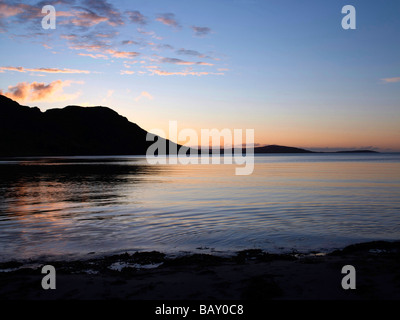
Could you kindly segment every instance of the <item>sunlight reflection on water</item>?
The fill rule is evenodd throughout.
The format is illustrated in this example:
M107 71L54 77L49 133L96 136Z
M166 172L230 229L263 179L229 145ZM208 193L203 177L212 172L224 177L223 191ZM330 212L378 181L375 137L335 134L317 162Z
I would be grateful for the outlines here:
M400 154L311 154L305 155L257 155L254 173L249 176L234 176L235 165L148 165L144 157L85 157L22 159L0 161L0 260L36 257L43 255L84 255L90 252L116 252L136 249L175 252L183 250L194 251L207 247L209 251L226 252L250 248L260 248L270 251L295 250L328 250L356 242L371 240L392 240L400 238Z

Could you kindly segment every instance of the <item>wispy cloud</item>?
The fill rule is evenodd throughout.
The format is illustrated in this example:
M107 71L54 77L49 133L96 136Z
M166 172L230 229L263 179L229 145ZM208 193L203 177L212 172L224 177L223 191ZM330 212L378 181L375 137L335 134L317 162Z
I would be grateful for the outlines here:
M120 43L123 45L131 45L131 44L135 45L139 45L140 43L136 41L132 40L125 40Z
M114 36L118 34L118 32L114 32L112 33L95 33L94 36L98 38L111 38L116 37Z
M180 65L200 65L213 66L213 64L204 62L195 62L185 61L180 59L174 58L161 58L160 62L164 63L168 63Z
M167 50L172 50L175 48L171 45L167 44L158 44L151 42L146 43L153 48L152 49L152 50L159 51L169 49Z
M108 53L114 57L117 58L124 58L131 59L136 57L141 54L137 52L119 51L111 49L110 49L106 51Z
M185 70L177 72L170 72L162 70L156 69L151 69L151 74L154 75L154 74L162 76L173 76L177 75L178 76L186 76L190 75L197 76L202 76L214 74L215 75L223 75L221 74L206 72L197 72L190 69Z
M67 39L69 48L75 50L83 50L91 52L98 51L104 54L105 50L111 49L111 40L112 36L108 37L98 37L95 32L91 32L84 35L80 35L75 33L68 34L64 34L60 35L61 39Z
M138 11L127 11L126 13L128 17L131 22L142 25L146 25L148 23L148 19L142 14Z
M6 19L10 18L14 19L14 23L24 23L28 22L33 19L42 17L41 11L41 7L29 5L30 4L16 3L12 3L9 1L0 1L0 32L5 32L8 30L7 26L11 24Z
M80 27L91 27L96 25L102 22L109 21L109 18L104 16L100 16L94 12L88 9L84 8L81 9L84 11L74 11L74 18L66 20L59 22L60 25L71 24Z
M63 88L70 85L75 82L69 80L65 81L60 80L56 80L46 85L45 83L31 82L33 83L23 82L19 83L15 86L8 86L8 92L2 92L0 89L0 93L14 100L19 101L41 101L48 102L63 101L73 99L79 96L81 92L77 92L73 94L63 94Z
M156 21L162 22L164 24L171 27L177 28L181 28L180 24L178 22L175 17L175 14L171 13L166 13L162 14L159 14L156 19Z
M400 82L400 77L391 77L393 78L388 78L380 79L386 83L391 83Z
M109 90L108 89L106 98L109 98L114 94L115 90Z
M142 68L151 69L159 69L159 66L149 65L151 66L142 66Z
M122 75L131 75L135 73L134 71L128 70L121 70L120 73Z
M137 102L144 98L149 99L147 100L152 100L154 99L152 95L146 91L143 91L139 96L134 99Z
M201 58L212 59L213 59L212 57L201 53L195 50L193 50L181 48L181 49L176 50L176 54L181 55L193 56Z
M191 26L191 28L194 32L194 35L198 37L203 37L211 33L212 31L211 29L207 27Z
M105 106L106 105L109 103L110 99L113 95L115 92L115 90L110 90L112 89L108 90L106 95L105 96L102 100L102 102Z
M25 25L25 28L15 28L9 37L14 39L21 38L25 41L31 41L52 50L60 54L64 51L60 43L61 39L65 47L74 50L75 54L82 59L108 59L110 64L117 64L123 59L133 61L140 55L140 63L161 66L156 69L159 74L194 75L204 75L213 73L199 72L204 70L188 70L177 72L176 66L198 67L205 66L214 66L215 61L220 59L213 58L214 54L207 55L199 51L165 43L161 37L151 30L148 26L159 22L171 28L163 31L168 37L168 32L183 28L174 13L163 13L151 12L151 19L138 10L120 10L119 3L108 0L52 0L50 4L57 5L57 33L44 32L41 28L40 20L43 16L41 9L43 5L48 4L45 0L33 0L27 4L9 0L0 0L0 32L4 32L11 25ZM34 72L37 77L50 73L91 73L88 71L63 68L27 68L26 67L0 67L0 72ZM203 37L213 32L210 28L192 25L189 30L199 37ZM137 35L126 37L124 24L136 25ZM135 70L136 75L145 71ZM125 69L121 66L118 70Z
M162 40L163 38L159 36L153 31L147 31L141 28L137 28L137 31L142 34L158 40Z
M0 4L0 16L1 18L5 18L15 16L24 12L24 10L25 6L22 4L9 4L5 2L2 1Z
M70 69L66 68L61 69L59 68L34 68L14 67L0 67L0 70L7 71L13 71L25 73L25 72L29 72L50 73L60 73L75 74L79 73L84 74L88 74L91 72L87 70Z
M114 27L124 24L124 20L120 11L111 4L105 0L81 0L79 4L75 5L76 1L64 0L59 0L57 1L51 1L50 4L55 5L61 4L70 7L70 10L57 10L57 24L61 26L64 25L70 25L82 28L90 28L105 21L109 25ZM41 1L35 5L20 3L12 3L8 1L1 0L0 5L0 23L4 26L4 19L7 18L13 17L17 23L23 24L36 19L43 19L43 14L41 10L43 6L50 3L45 1ZM61 18L68 18L66 19L58 20Z
M95 43L91 44L79 43L72 43L74 44L70 44L69 47L70 49L79 50L83 50L91 52L96 51L102 51L106 48L110 46L106 44Z
M105 55L101 54L96 54L84 53L80 53L77 55L90 57L96 59L107 59L109 58Z
M110 3L105 0L83 0L82 2L85 7L85 8L89 8L99 15L106 17L109 24L113 26L122 25L124 24L123 18L121 12Z
M75 34L61 35L61 37L68 40L70 49L78 50L82 50L90 52L90 54L86 53L78 53L81 55L88 56L94 58L107 58L106 54L116 58L120 58L131 59L141 54L139 52L131 51L122 51L112 48L111 42L109 38L114 36L106 33L107 37L98 37L98 33L89 33L82 37L80 37ZM92 52L99 52L96 54L92 54Z

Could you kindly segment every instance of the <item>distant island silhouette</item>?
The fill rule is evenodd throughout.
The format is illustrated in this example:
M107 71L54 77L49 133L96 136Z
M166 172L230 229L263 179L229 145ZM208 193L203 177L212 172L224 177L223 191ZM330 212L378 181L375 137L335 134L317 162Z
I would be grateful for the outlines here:
M145 140L148 132L119 114L110 108L101 106L95 107L68 106L62 109L50 109L44 112L36 107L23 106L6 96L0 95L0 157L46 156L109 155L145 155L148 147L155 142ZM315 152L299 148L274 145L254 147L254 153L313 153ZM170 141L159 137L155 139L165 140L167 147L167 154L172 154L173 150L179 150L184 147L188 153L190 148L172 143L174 147L170 153L169 148ZM340 151L343 152L376 152L368 150Z

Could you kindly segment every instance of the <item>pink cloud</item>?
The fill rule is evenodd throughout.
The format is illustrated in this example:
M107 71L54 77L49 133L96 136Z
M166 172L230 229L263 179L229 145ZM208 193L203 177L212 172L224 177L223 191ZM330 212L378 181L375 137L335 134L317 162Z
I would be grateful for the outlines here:
M192 75L199 76L208 75L211 73L207 72L199 72L189 71L175 72L161 71L163 70L153 69L155 70L151 70L152 74L155 74L163 76L178 75L183 76Z
M23 82L19 83L15 86L8 86L8 92L3 93L0 89L0 93L14 100L19 101L42 101L46 102L63 101L73 99L79 96L81 94L79 92L72 94L63 94L62 92L64 87L70 86L73 81L68 81L56 80L46 85L45 83L31 82L33 83Z
M400 82L400 77L395 77L391 78L388 78L380 79L386 83L391 83Z
M152 100L154 99L152 95L146 91L142 91L144 92L140 92L142 93L137 97L135 99L136 102L140 101L142 98L146 98L147 99Z
M134 71L126 70L121 70L120 74L122 75L126 74L127 75L131 75L135 73Z
M175 20L175 15L172 13L167 13L163 14L159 14L155 21L157 21L161 22L166 25L169 26L176 28L179 28L180 26L176 19Z
M63 68L65 69L53 68L34 68L14 67L0 67L0 70L5 71L5 70L10 71L23 72L21 73L29 72L50 73L58 73L77 74L89 74L90 72L86 70L82 70Z
M89 11L74 11L74 18L60 22L60 24L72 24L76 26L83 27L91 27L98 24L102 22L108 21L109 19L108 17L100 16L95 13L88 10Z
M100 59L108 59L108 57L102 54L92 54L86 53L88 54L82 53L80 53L77 55L90 57L96 59L102 58Z
M213 66L213 64L204 62L195 62L185 61L180 59L174 58L161 58L160 62L161 61L163 63L168 63L180 65L200 65Z
M137 52L118 51L112 49L108 49L106 52L112 55L113 57L118 58L126 58L131 59L136 57L141 54Z
M21 4L15 5L9 5L5 3L0 3L0 17L5 17L5 18L17 15L23 12L24 10Z

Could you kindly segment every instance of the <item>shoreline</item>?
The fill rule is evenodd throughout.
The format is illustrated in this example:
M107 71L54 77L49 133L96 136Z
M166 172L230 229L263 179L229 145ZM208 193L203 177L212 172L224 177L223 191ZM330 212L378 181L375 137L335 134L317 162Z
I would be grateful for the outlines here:
M326 254L314 252L308 253L275 254L256 249L243 250L230 257L196 253L171 257L158 251L127 253L83 260L60 261L32 261L27 265L17 261L12 261L0 263L0 300L108 300L112 299L125 300L336 300L385 300L400 299L400 241L373 241L350 245ZM57 287L55 290L43 290L40 283L45 275L41 273L41 269L46 263L55 267ZM344 276L341 272L344 265L353 265L356 271L356 290L344 290L340 284Z

